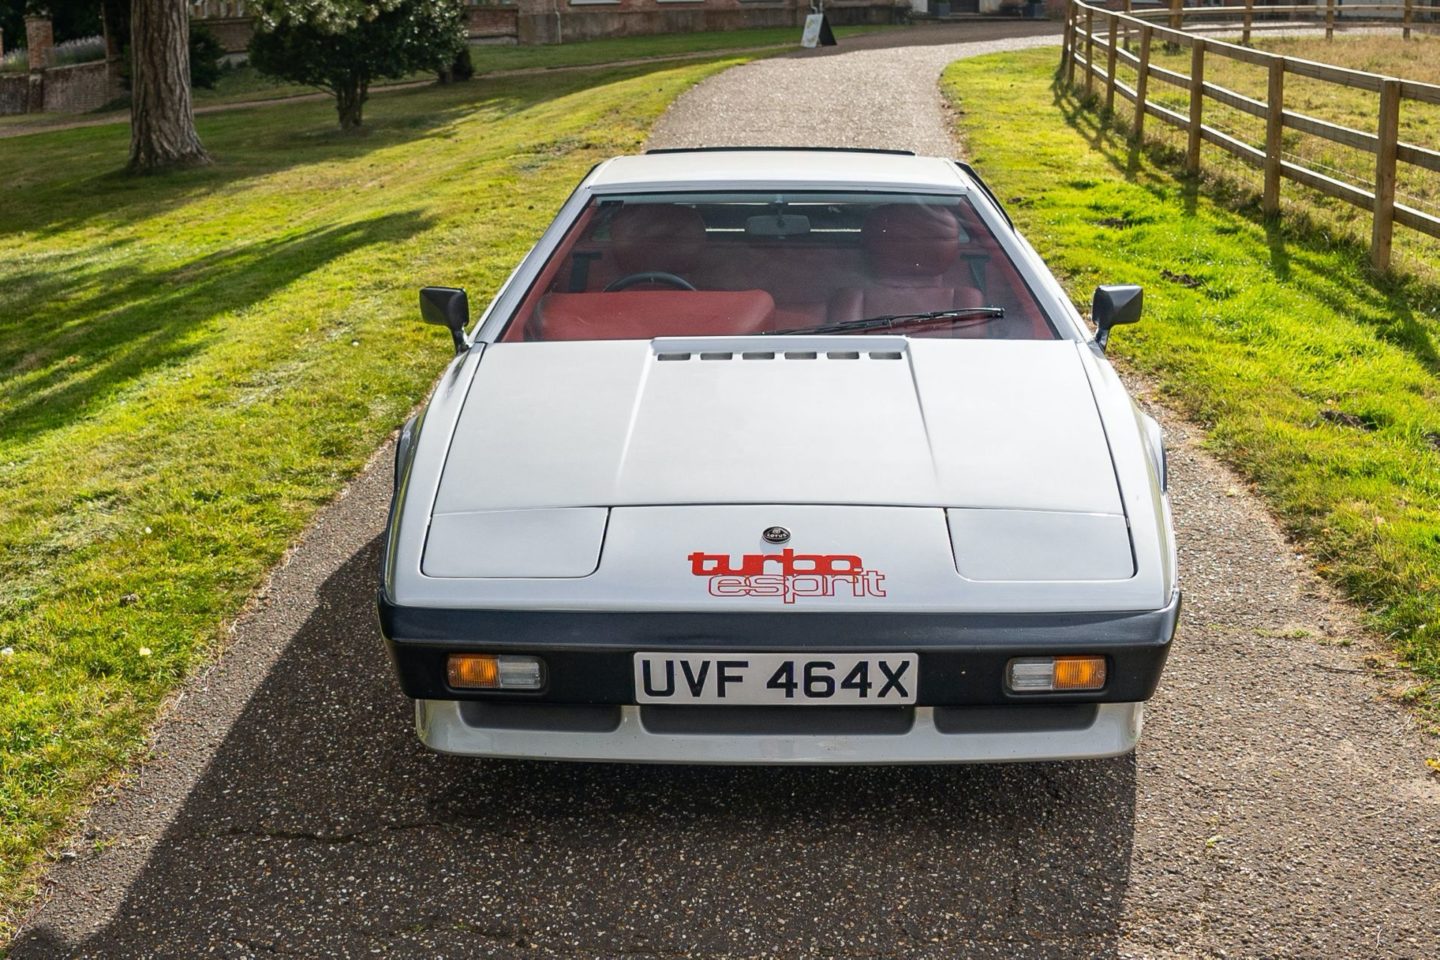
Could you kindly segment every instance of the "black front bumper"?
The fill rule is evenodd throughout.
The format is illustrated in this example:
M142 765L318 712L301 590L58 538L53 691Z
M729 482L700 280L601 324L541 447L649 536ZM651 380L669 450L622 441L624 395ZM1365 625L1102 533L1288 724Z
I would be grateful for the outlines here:
M406 695L417 700L511 700L585 704L635 704L632 658L636 652L913 652L919 655L918 705L987 705L1029 702L1136 702L1150 699L1157 685L1177 625L1181 603L1178 591L1166 607L1150 612L1063 614L616 612L583 612L428 609L392 605L382 593L379 600L380 625ZM1094 693L1011 695L1004 688L1004 668L1013 657L1069 654L1104 655L1108 659L1106 687ZM534 693L455 691L446 684L446 655L463 651L533 655L546 661L547 687Z

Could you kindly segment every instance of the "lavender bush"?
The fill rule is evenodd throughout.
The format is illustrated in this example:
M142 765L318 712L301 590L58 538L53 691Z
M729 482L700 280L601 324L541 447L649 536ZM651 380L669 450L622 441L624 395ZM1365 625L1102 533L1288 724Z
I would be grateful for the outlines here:
M106 52L104 39L101 35L67 41L56 45L52 51L51 66L60 66L92 62L105 59Z

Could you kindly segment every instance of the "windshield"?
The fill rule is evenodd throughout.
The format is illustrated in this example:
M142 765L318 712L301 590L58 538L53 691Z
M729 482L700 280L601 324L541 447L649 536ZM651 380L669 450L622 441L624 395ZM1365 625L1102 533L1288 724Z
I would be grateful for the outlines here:
M555 251L500 338L506 341L535 340L651 339L655 337L754 335L824 327L840 332L877 332L864 320L909 317L884 331L908 336L1048 340L1058 338L1015 266L965 197L863 193L723 193L608 196L592 200ZM917 324L916 314L938 316Z

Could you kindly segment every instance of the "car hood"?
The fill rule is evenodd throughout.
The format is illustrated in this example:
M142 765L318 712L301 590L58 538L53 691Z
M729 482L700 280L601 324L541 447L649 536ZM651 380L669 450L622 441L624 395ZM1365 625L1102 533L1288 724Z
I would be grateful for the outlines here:
M761 337L496 344L485 349L453 436L432 511L438 515L568 508L713 504L806 504L980 508L1118 515L1123 513L1109 446L1076 343L885 337Z

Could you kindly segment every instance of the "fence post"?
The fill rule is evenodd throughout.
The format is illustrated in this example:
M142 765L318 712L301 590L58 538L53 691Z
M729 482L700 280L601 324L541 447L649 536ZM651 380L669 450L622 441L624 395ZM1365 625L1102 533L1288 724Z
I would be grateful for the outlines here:
M1400 94L1400 81L1394 78L1383 80L1381 88L1375 182L1375 198L1371 250L1372 264L1377 271L1388 270L1391 261L1395 194Z
M1078 11L1077 4L1072 0L1068 6L1067 29L1068 37L1066 67L1067 86L1073 88L1074 84L1075 61L1076 57L1076 39Z
M1117 39L1118 17L1110 12L1107 16L1108 22L1108 35L1105 108L1108 113L1113 113L1115 94L1115 79L1117 59Z
M1335 15L1335 0L1327 0L1326 11L1326 34L1325 36L1327 41L1333 40Z
M1094 8L1086 6L1085 27L1086 34L1085 57L1086 61L1085 74L1085 94L1087 98L1093 94L1094 74L1093 64L1094 60L1094 32L1093 28Z
M1253 19L1254 0L1245 0L1244 7L1242 39L1242 44L1248 46L1251 44L1251 31Z
M1182 12L1183 0L1171 0L1170 9L1169 26L1171 30L1179 31L1183 30L1183 16ZM1179 48L1177 43L1167 36L1164 46L1165 50L1170 53L1176 52Z
M1411 27L1413 19L1413 0L1404 0L1403 27L1403 39L1408 41L1411 37Z
M1062 24L1062 48L1060 66L1060 74L1068 76L1068 69L1071 57L1070 43L1071 37L1071 26L1073 3L1067 0L1064 9L1064 18Z
M1134 131L1133 136L1137 143L1143 142L1143 132L1145 120L1150 55L1153 33L1153 27L1147 22L1141 28L1141 41L1136 88Z
M1267 107L1266 145L1264 161L1264 191L1262 201L1262 211L1267 215L1277 215L1280 210L1280 191L1283 118L1285 61L1283 57L1274 57L1269 64Z
M1128 18L1125 23L1124 32L1124 47L1128 52L1131 47L1131 27ZM1133 0L1123 0L1123 13L1127 18L1131 16L1133 12Z
M1196 37L1192 42L1188 139L1186 161L1187 172L1193 175L1199 174L1202 137L1204 62L1205 41Z

